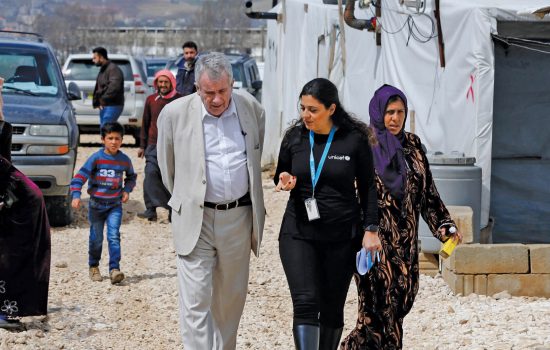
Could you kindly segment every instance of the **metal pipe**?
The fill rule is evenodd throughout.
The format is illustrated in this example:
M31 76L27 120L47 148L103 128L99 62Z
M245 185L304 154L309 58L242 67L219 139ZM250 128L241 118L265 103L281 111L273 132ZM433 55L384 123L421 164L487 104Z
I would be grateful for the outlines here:
M359 19L355 18L354 12L355 6L355 0L347 0L344 13L344 19L346 24L351 27L360 30L366 29L369 31L374 31L374 27L372 23L372 19L368 20Z
M249 18L256 19L271 19L278 20L278 17L279 18L277 13L265 12L258 12L252 11L252 1L247 1L245 4L245 13ZM276 2L275 0L274 3Z

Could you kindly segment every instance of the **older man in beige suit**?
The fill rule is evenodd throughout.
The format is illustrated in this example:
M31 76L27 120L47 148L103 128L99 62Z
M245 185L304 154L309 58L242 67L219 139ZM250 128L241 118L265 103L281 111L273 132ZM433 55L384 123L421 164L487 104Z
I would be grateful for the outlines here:
M232 90L233 79L231 65L222 53L211 53L200 58L196 66L196 77L197 93L179 99L167 105L160 114L158 124L158 159L164 184L171 194L169 204L172 209L172 228L177 258L181 331L185 350L235 349L237 332L247 293L249 271L250 249L258 256L265 218L260 163L264 137L265 113L260 104L248 92Z

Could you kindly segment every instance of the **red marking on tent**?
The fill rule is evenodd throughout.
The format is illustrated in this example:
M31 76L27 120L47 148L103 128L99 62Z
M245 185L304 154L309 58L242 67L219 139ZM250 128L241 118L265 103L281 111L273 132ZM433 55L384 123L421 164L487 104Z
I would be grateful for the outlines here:
M475 102L475 99L473 86L475 79L476 78L472 75L470 75L470 82L471 80L470 86L467 93L466 98L468 99L470 96L471 94L472 102Z

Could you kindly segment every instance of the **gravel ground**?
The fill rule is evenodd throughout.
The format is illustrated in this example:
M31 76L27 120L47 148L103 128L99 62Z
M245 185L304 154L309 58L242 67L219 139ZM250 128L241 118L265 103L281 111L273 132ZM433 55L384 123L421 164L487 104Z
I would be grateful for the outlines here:
M128 147L134 141L129 135L123 151L130 155L139 174L138 185L124 208L124 217L121 229L122 251L121 269L128 277L120 285L112 286L108 280L108 259L106 243L100 268L105 280L100 283L93 283L88 279L87 256L88 229L86 195L83 196L85 205L76 215L75 221L68 227L52 229L52 260L48 316L23 318L23 330L15 331L0 330L0 350L14 349L182 349L178 321L175 257L166 211L159 209L159 221L153 223L137 218L136 214L143 210L142 187L144 161L137 158L137 148ZM433 278L423 275L415 305L404 321L404 349L550 349L550 299L510 297L507 292L491 297L472 295L465 297L453 295L440 276ZM237 349L292 349L292 311L289 292L278 254L277 235L287 197L285 193L274 193L273 185L266 172L264 186L268 214L261 258L252 257L249 293L238 336ZM79 150L78 168L89 155L100 147L98 135L85 135L82 139L85 143ZM346 306L346 334L354 326L356 313L355 286L351 285Z

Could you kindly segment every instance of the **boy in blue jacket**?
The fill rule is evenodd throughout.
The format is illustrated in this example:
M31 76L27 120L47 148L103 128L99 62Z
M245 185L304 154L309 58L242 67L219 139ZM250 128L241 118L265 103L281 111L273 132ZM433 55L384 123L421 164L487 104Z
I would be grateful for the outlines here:
M122 216L122 203L126 203L129 198L129 194L135 186L137 176L133 168L130 158L120 150L124 132L123 126L116 122L104 123L101 129L101 138L104 148L91 155L72 180L70 187L72 195L72 207L77 210L80 206L82 187L86 181L90 180L87 191L90 196L88 217L90 224L89 247L89 274L92 281L103 281L98 265L101 257L104 225L107 225L107 238L109 249L109 272L111 283L115 284L120 282L124 279L124 275L120 270L121 251L120 246L120 228ZM124 172L126 176L123 182Z

